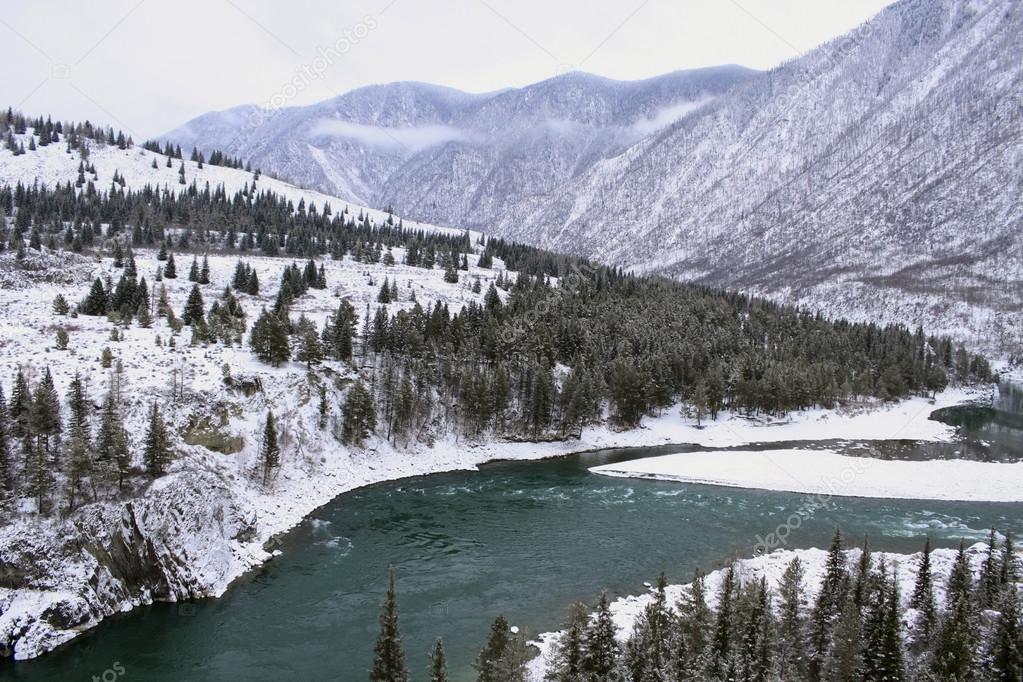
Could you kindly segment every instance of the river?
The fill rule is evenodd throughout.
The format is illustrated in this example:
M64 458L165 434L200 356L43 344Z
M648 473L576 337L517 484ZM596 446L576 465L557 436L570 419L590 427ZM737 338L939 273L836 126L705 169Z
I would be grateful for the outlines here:
M183 604L159 604L110 619L60 650L30 662L0 662L0 679L9 680L171 680L367 680L388 565L397 569L402 631L412 680L423 680L434 638L443 636L454 681L472 680L471 662L485 639L490 621L500 612L530 634L556 628L572 600L594 601L603 586L614 594L637 593L663 569L672 582L686 582L695 568L714 569L733 554L749 556L757 543L807 504L807 498L795 494L600 477L587 467L624 459L697 449L675 446L585 453L556 460L489 464L477 472L446 473L376 485L338 497L280 540L283 554L233 587L223 598ZM789 548L826 546L837 525L852 539L869 534L872 547L892 551L917 552L928 534L938 547L984 539L989 527L1023 529L1023 504L932 502L836 498L809 514L789 537ZM990 459L1008 459L1017 449L1015 428L972 416L960 442L984 449ZM825 448L920 457L932 448L929 444L817 441L764 446ZM1004 449L992 444L993 433L1009 429ZM934 446L932 456L949 456L949 445ZM963 420L962 412L942 417Z

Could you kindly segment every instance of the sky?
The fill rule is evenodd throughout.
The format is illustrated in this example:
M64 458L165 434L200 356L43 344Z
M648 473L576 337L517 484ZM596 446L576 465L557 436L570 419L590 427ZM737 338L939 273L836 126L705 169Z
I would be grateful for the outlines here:
M311 104L365 85L398 81L422 81L478 92L521 86L576 69L618 79L639 79L677 70L736 63L756 69L769 69L857 26L889 4L891 0L499 0L92 0L5 0L0 19L0 77L7 104L31 115L47 114L63 120L93 120L125 130L138 140L156 137L205 112L250 103L274 108Z

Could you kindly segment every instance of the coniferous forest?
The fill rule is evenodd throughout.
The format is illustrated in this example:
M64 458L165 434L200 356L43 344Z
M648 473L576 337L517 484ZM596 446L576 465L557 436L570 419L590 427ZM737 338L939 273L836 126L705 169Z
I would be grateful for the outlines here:
M221 191L191 189L178 195L146 188L140 191L29 187L0 187L0 208L13 219L0 238L0 245L21 255L45 245L110 257L121 277L94 280L78 301L54 300L56 314L105 316L120 325L149 326L162 317L174 332L188 328L192 344L245 345L268 366L297 361L311 371L325 361L346 363L361 374L341 406L344 442L357 446L375 432L398 447L435 438L441 429L468 439L554 440L575 437L583 427L607 420L625 429L680 403L698 423L723 411L775 415L867 397L889 400L940 391L950 382L990 381L988 361L945 339L900 327L838 321L742 295L641 276L497 239L476 243L468 236L405 230L399 220L379 225L323 207L297 205L254 189L229 197ZM73 390L64 405L45 374L34 387L19 372L12 377L10 405L0 401L0 485L7 496L33 497L43 513L62 497L68 510L102 492L118 495L134 475L160 476L173 452L161 412L152 410L144 471L131 471L127 453L133 445L121 426L115 398L104 398L108 406L97 423L82 407L88 400ZM480 299L454 312L442 301L418 301L393 313L387 306L404 295L396 280L382 282L374 307L358 311L345 299L321 328L289 310L308 290L329 288L321 259L393 263L398 248L406 265L444 272L457 283L471 256L490 269L497 258L506 265ZM246 311L238 295L274 291L244 260L251 253L295 257L281 272L272 307ZM210 276L207 253L238 254L232 285L219 292L204 291ZM193 285L184 308L173 311L160 284L186 274ZM160 266L150 282L135 266L134 248L158 249Z
M698 570L675 604L668 599L664 574L658 579L651 598L623 642L605 591L592 614L583 603L572 605L546 669L546 682L946 682L950 681L1017 682L1023 677L1023 625L1019 586L1021 568L1010 533L999 543L993 530L977 577L961 544L938 601L929 539L916 566L897 566L871 552L866 540L853 557L847 551L840 531L836 531L818 589L808 589L804 566L797 555L786 567L776 587L769 586L765 578L746 580L735 562L726 567L715 593L710 595L705 576ZM524 682L529 655L525 639L500 615L494 622L474 666L479 682ZM377 682L426 678L408 670L400 636L395 577L392 569L370 679ZM442 642L437 640L428 671L430 681L446 680ZM902 595L898 571L914 575L912 592Z

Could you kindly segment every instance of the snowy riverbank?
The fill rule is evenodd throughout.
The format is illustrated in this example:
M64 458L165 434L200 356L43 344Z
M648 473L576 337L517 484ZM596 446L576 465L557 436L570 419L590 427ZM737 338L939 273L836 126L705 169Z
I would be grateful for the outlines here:
M762 451L732 451L681 453L594 467L589 471L608 476L653 479L698 484L792 492L812 495L907 499L1008 502L1023 501L1023 463L995 463L960 460L902 461L842 455L828 450L807 450L786 449Z
M753 420L726 414L698 429L673 411L644 421L642 428L621 432L605 426L586 429L578 440L554 443L491 443L476 446L449 439L410 450L397 450L380 441L370 442L367 448L351 451L339 445L332 433L318 428L313 385L304 372L260 368L263 392L243 400L208 381L199 397L206 407L228 402L232 416L224 432L246 437L243 452L226 456L195 445L184 448L170 475L154 483L143 497L124 503L95 504L88 512L63 520L46 520L7 527L0 534L0 548L12 564L37 571L30 588L0 589L0 645L19 659L33 658L78 636L111 614L150 602L221 596L235 580L273 556L273 539L337 496L365 485L412 476L473 468L488 461L504 459L540 459L593 449L687 443L718 446L803 439L895 437L947 441L954 430L927 418L933 409L979 397L973 390L948 390L933 401L918 399L850 411L808 411L780 421ZM247 472L255 461L257 447L253 439L267 405L285 406L287 440L282 468L270 489L254 484ZM223 351L238 354L233 363L248 369L252 362L239 351ZM32 558L42 554L48 558L43 566Z
M768 588L776 593L786 568L793 558L799 557L804 571L803 583L808 605L817 596L827 568L828 551L815 548L802 550L779 550L750 559L740 559L735 563L736 576L741 585L765 578ZM902 554L873 552L874 565L884 561L898 582L902 608L908 609L922 553ZM616 630L616 637L622 644L629 638L645 608L654 601L655 595L652 587L646 594L624 596L613 601L610 608ZM945 607L946 587L957 553L954 549L934 549L931 555L931 565L935 602L939 609ZM543 682L546 671L554 657L562 632L550 632L539 635L534 643L540 652L529 664L528 677L529 682ZM718 597L727 569L723 568L709 573L705 578L705 591L708 607L716 609ZM967 548L966 553L975 577L980 574L982 566L988 555L987 544L978 543ZM668 585L665 591L667 604L674 609L691 584ZM861 550L853 548L846 551L846 565L852 570L860 558Z

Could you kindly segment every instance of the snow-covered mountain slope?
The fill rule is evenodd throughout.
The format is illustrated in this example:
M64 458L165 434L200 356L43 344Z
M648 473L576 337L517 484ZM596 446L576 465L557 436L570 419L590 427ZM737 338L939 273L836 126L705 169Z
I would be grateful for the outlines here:
M91 181L100 190L109 188L116 174L124 179L126 188L139 189L147 185L175 192L186 191L193 183L201 191L208 185L211 191L222 187L229 196L247 187L258 192L272 192L289 200L296 205L301 201L322 208L328 203L335 212L347 209L352 216L367 215L374 224L382 224L397 217L338 197L299 187L263 174L259 175L239 169L205 164L200 169L198 163L185 159L171 159L171 166L167 167L167 156L136 146L121 150L115 145L101 145L90 142L87 163L96 168L96 175L85 173L85 181ZM77 182L81 154L76 151L68 151L66 145L62 142L38 147L19 156L0 146L0 184L32 184L36 182L48 186ZM461 235L462 230L405 220L403 225L409 229ZM27 147L34 131L30 127L25 134L13 136L16 143ZM185 185L180 184L179 168L185 166Z
M1023 8L1016 0L905 0L888 8L868 23L794 61L747 80L667 130L648 137L615 158L603 160L554 192L528 199L504 212L495 232L535 244L579 253L607 262L760 293L853 316L923 323L935 332L950 332L991 351L1021 346L1020 276L1023 265L1023 59Z
M274 175L369 205L399 207L403 214L427 221L485 229L510 204L529 196L546 194L600 160L619 153L633 143L707 103L755 73L741 67L729 66L673 73L639 82L620 82L581 73L571 73L526 87L476 95L422 83L400 83L362 88L321 104L267 111L249 105L201 116L163 137L188 149L219 150L245 159Z

